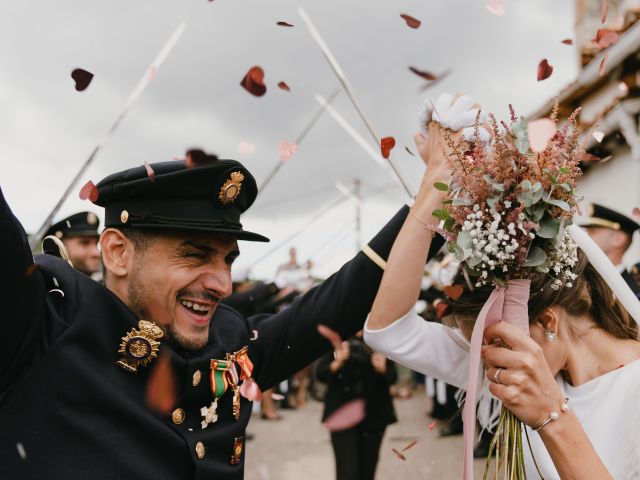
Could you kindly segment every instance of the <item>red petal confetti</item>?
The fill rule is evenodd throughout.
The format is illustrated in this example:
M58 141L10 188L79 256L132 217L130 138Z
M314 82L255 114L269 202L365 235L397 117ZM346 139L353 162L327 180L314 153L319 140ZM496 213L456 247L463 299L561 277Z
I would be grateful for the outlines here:
M597 44L599 48L604 49L618 42L620 37L618 33L608 29L598 29L596 34L592 41Z
M420 70L412 66L409 66L409 70L415 74L419 76L425 80L430 81L437 80L438 77L432 73L427 71Z
M640 208L636 207L635 207L632 212L632 217L636 222L640 222Z
M261 398L261 392L257 384L254 379L250 378L250 379L244 381L239 389L241 395L247 399L251 401L259 401Z
M586 152L585 152L580 155L580 161L583 162L600 162L602 159L599 157L590 153Z
M414 156L416 155L408 148L410 147L405 146L405 150L411 155Z
M23 275L26 279L26 277L30 277L38 268L38 265L34 263L27 267Z
M553 71L553 66L548 63L547 59L543 59L539 64L538 69L537 80L540 81L544 80L550 76L552 76L551 75Z
M441 301L435 305L436 314L438 318L443 318L446 314L449 307L449 306L445 301Z
M386 137L382 138L380 143L382 156L386 159L388 159L391 151L395 146L395 139L392 137Z
M608 53L605 53L604 56L601 61L599 68L599 76L603 76L605 74L606 70L606 66L608 58Z
M400 14L401 18L403 18L408 26L413 29L416 29L420 27L421 23L421 21L409 15L405 14Z
M150 165L145 161L144 164L148 177L152 183L153 182L155 181L155 173Z
M237 149L237 153L240 155L247 155L251 154L255 152L255 146L249 142L243 141L242 141L238 144Z
M259 97L265 94L267 89L264 83L264 71L260 66L251 67L240 83L240 85L253 95Z
M150 375L147 385L145 398L147 407L151 410L164 415L168 414L173 409L176 399L176 378L171 363L170 354L161 354Z
M449 285L444 287L443 291L447 296L455 301L458 300L463 293L463 289L462 285Z
M429 423L428 430L430 431L434 431L436 427L436 421L433 421L430 425Z
M342 342L340 335L334 330L324 325L320 324L316 327L320 335L321 335L330 342L334 349L339 348Z
M81 189L79 193L79 198L82 200L89 200L92 202L96 202L99 196L99 191L90 179Z
M500 16L504 15L505 11L504 8L504 4L503 0L492 0L484 6L490 12L495 15Z
M566 45L573 45L573 40L569 38L562 40L561 44L562 43Z
M83 91L87 88L91 82L94 74L83 69L77 68L72 71L71 76L75 83L75 87L76 91Z
M297 151L298 145L295 143L290 143L286 141L280 142L278 147L279 151L280 159L283 162L285 162L291 158Z
M281 90L290 91L290 86L289 88L288 84L283 81L282 81L278 83L278 86Z
M400 459L404 461L406 461L406 457L404 455L394 448L392 448L393 453Z
M412 440L410 443L405 446L402 450L402 452L406 451L415 446L418 442L417 440Z
M604 24L606 22L608 11L608 1L606 0L601 0L601 22Z
M555 122L547 118L535 120L529 122L527 127L528 133L529 144L532 151L538 153L543 152L547 147L548 143L556 133L556 127Z
M284 21L278 21L277 24L278 26L289 27L294 27L294 25Z

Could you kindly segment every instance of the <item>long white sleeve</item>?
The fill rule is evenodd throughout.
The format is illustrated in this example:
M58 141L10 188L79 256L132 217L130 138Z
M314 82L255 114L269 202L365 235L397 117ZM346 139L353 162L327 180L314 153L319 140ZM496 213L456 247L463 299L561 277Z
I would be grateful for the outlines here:
M437 323L425 321L412 310L387 327L377 330L368 329L368 319L365 324L364 331L364 340L371 348L384 354L397 363L404 365L416 371L436 378L460 388L466 388L469 363L469 348L468 343L459 330L453 329Z

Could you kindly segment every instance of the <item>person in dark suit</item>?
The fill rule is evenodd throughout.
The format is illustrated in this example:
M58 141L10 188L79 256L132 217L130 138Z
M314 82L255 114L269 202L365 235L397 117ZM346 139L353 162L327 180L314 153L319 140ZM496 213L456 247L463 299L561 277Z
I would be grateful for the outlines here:
M52 225L45 234L45 236L53 236L62 242L69 260L74 268L87 275L91 276L99 272L101 266L100 261L100 254L98 248L99 232L98 234L99 222L97 215L92 212L84 211L67 217Z
M611 260L636 296L640 299L640 284L634 275L622 263L622 258L631 245L634 233L640 229L640 224L628 217L616 211L598 204L594 203L589 206L589 217L581 224L587 231L591 237Z
M73 269L66 261L47 254L33 258L23 229L0 192L0 231L2 330L3 347L0 352L0 479L243 479L245 430L258 389L265 390L329 351L330 344L316 332L318 324L326 324L347 338L361 329L383 275L378 263L386 257L409 209L405 206L364 249L323 284L299 298L289 308L258 321L248 320L219 301L231 293L231 266L239 254L237 240L266 241L264 236L244 230L239 217L256 199L257 189L253 176L239 161L214 159L201 151L190 151L186 162L176 161L150 164L151 177L143 165L110 175L97 185L97 205L105 208L105 229L99 238L105 271L104 286Z
M361 332L355 337L342 343L336 351L325 354L319 362L316 372L317 379L327 384L324 410L322 420L326 422L349 402L363 400L363 418L355 425L336 431L331 431L331 441L334 452L336 465L336 480L373 480L377 466L380 446L387 426L397 421L389 387L397 381L397 372L394 364L386 359L384 355L373 351L363 343Z

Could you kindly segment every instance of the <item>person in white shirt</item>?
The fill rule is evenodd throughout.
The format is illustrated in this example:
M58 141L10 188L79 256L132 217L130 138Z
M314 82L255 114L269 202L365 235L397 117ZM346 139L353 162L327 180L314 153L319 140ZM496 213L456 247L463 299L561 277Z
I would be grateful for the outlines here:
M576 281L572 288L551 289L549 281L542 275L533 277L529 305L530 337L506 322L499 322L485 330L485 345L482 352L490 392L530 428L546 424L536 432L529 430L534 456L545 479L640 479L640 343L637 339L638 327L597 272L581 252ZM442 196L432 185L439 181L447 182L451 174L444 155L440 130L431 124L427 139L420 133L415 137L420 155L428 166L419 193L389 256L382 281L364 331L364 339L372 348L385 354L394 361L462 388L466 386L469 358L468 340L477 314L490 293L490 288L477 288L471 293L467 289L452 307L451 320L458 328L422 321L413 311L420 287L428 250L438 223L431 213L442 206ZM532 479L538 477L530 454L525 447L527 473ZM569 410L560 408L569 397Z

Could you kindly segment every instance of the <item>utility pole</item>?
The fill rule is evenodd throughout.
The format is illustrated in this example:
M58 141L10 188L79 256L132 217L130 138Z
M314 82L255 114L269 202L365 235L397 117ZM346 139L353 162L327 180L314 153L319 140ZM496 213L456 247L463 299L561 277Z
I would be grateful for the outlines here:
M361 213L362 200L361 195L361 179L354 179L354 195L357 201L356 204L356 223L355 227L356 231L356 253L362 248L362 236Z

